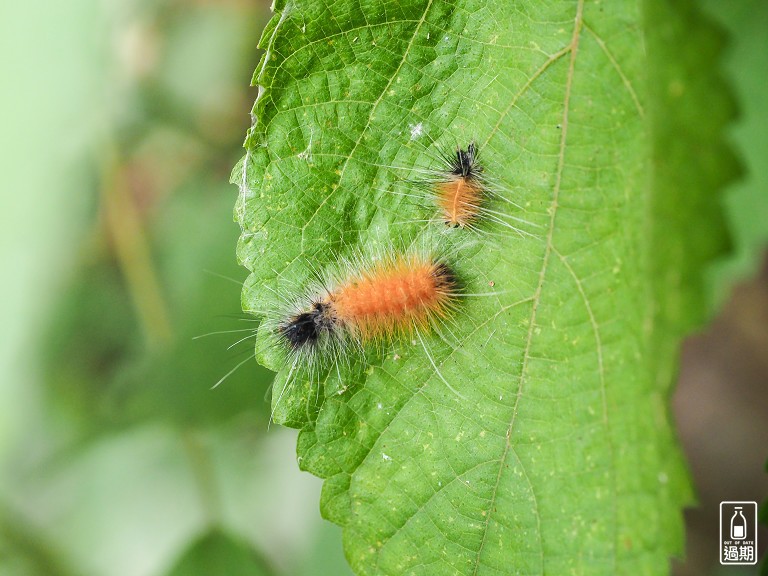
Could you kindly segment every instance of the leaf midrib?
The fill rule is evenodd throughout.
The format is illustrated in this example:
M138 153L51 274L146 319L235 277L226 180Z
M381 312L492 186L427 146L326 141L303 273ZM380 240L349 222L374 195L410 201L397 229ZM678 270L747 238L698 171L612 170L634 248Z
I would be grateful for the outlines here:
M523 355L519 381L511 419L505 435L505 448L500 460L497 476L485 516L480 545L476 557L473 576L477 575L481 562L481 558L487 539L490 520L495 508L502 474L510 450L513 450L511 439L517 416L519 401L522 394L535 327L536 316L550 257L554 249L553 242L553 235L564 166L571 92L582 22L584 0L578 0L573 32L570 44L557 54L571 53L565 89L563 117L561 123L561 137L557 169L550 208L550 220L543 260L536 289L534 293L531 314L528 324L528 331ZM541 537L540 517L538 511L538 504L533 486L529 484L533 500L540 559L540 572L544 571L544 561ZM522 461L518 458L525 477L529 478ZM613 557L615 567L615 553Z

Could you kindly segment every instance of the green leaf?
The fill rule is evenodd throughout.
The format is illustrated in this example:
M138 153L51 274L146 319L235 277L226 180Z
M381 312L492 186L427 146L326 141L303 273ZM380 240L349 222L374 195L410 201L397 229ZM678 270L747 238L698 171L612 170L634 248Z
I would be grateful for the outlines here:
M267 576L272 573L265 564L248 545L240 542L228 535L216 530L205 535L191 545L173 569L168 572L168 576L207 576L219 574L230 576Z
M729 131L729 139L733 144L744 166L744 177L730 186L724 199L727 218L734 245L734 252L714 267L711 276L714 284L713 295L717 301L725 298L732 283L754 273L768 244L768 132L764 129L765 119L768 115L768 100L764 97L768 90L768 77L763 73L768 67L768 4L760 0L737 2L720 2L706 0L701 3L730 33L728 49L720 66L733 89L739 105L739 120Z
M720 86L698 70L718 47L688 4L621 2L487 3L479 0L411 2L279 2L261 41L266 53L253 80L261 86L243 160L232 174L241 191L235 214L243 230L237 254L251 272L243 294L244 309L272 313L282 307L278 294L297 297L316 270L332 270L340 257L403 244L430 245L449 254L468 294L449 326L450 335L425 334L422 342L398 341L351 361L354 370L337 375L333 369L319 384L293 375L278 351L261 349L275 338L265 331L258 349L262 362L279 371L273 395L275 420L301 429L298 446L301 467L326 479L320 506L324 516L343 526L346 556L357 574L665 574L669 555L682 549L681 507L692 499L666 405L679 339L705 316L702 268L726 246L714 191L733 172L728 154L718 158L720 131L731 112ZM480 233L440 226L431 203L402 195L420 168L434 166L437 154L474 139L497 192L525 210L495 198L490 208L525 221L535 236L520 236L488 221ZM701 152L709 162L705 171L694 159Z

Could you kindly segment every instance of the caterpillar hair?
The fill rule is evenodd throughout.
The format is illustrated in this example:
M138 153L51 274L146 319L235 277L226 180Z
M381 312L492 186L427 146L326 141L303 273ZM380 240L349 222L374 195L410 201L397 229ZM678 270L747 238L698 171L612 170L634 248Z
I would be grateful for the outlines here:
M446 224L455 227L465 227L473 223L479 216L481 204L488 193L482 178L483 169L478 161L475 142L470 142L466 150L457 147L455 157L447 159L448 168L445 180L435 182L434 186L437 200Z
M308 373L311 381L318 381L321 373L330 368L349 367L354 359L364 358L371 345L380 346L398 339L420 343L437 374L450 390L463 398L442 376L424 341L424 335L434 331L455 312L461 291L460 283L453 269L445 259L426 252L402 252L388 251L381 257L368 260L358 257L349 262L336 263L337 272L330 278L320 279L310 286L281 312L268 315L263 324L274 345L282 351L289 370L285 385L274 405L275 409L295 373Z
M511 199L513 192L503 186L498 179L493 177L480 158L480 147L474 139L465 146L457 145L449 150L430 140L431 150L426 153L430 165L399 169L416 175L400 181L408 188L393 193L413 198L422 204L426 200L439 211L438 220L449 227L487 233L490 226L497 226L523 237L536 237L527 229L539 227L532 222L516 215L524 210L519 203ZM422 130L419 135L426 135Z
M347 266L347 276L326 281L319 290L313 288L293 306L293 311L277 322L275 332L288 350L297 355L318 355L332 357L339 347L351 341L361 345L376 340L412 335L417 330L427 330L436 320L446 317L455 305L458 289L456 276L448 264L440 259L413 252L409 254L391 253L371 263L358 262Z

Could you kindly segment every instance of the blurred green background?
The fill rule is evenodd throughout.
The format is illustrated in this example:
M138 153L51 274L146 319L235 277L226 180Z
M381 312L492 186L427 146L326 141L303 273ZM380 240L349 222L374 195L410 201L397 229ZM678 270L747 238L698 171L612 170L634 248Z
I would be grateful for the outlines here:
M246 272L234 261L238 229L231 219L237 190L227 182L238 157L257 90L247 87L260 55L255 45L270 12L265 1L236 0L76 0L53 2L12 0L0 3L0 125L3 131L0 248L5 271L0 290L0 576L349 575L342 553L340 529L319 518L320 481L297 470L294 431L267 425L270 375L252 360L252 322L240 313L239 291ZM681 382L674 407L703 507L689 512L689 561L675 565L678 575L717 573L717 518L718 500L763 499L768 492L762 469L768 449L768 359L768 283L765 274L740 287L710 331L686 344ZM735 2L718 16L718 2L705 2L734 36L747 24L755 44L742 49L747 60L766 47L768 12L753 12L757 2ZM746 119L768 87L754 72L766 58L752 61L735 96ZM763 118L737 136L755 144L745 166L767 161ZM765 193L764 171L747 189ZM237 365L238 369L213 391L210 387Z
M79 0L67 2L3 2L0 6L0 55L4 88L0 97L3 132L2 255L3 260L0 410L0 575L324 575L349 573L342 554L340 529L319 517L320 481L296 468L294 431L267 425L270 375L253 360L252 321L240 312L240 285L247 272L236 263L235 248L239 230L231 215L238 190L227 181L239 156L256 90L248 87L260 54L255 45L269 14L268 3L241 0ZM242 365L213 391L210 387L242 361Z

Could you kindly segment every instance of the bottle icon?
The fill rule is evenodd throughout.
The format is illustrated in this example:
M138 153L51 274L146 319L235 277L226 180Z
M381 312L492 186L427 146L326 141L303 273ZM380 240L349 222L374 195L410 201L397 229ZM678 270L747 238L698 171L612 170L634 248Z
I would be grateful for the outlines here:
M741 511L743 507L734 507L734 514L731 519L730 526L730 535L733 540L739 540L746 539L747 535L747 522Z

